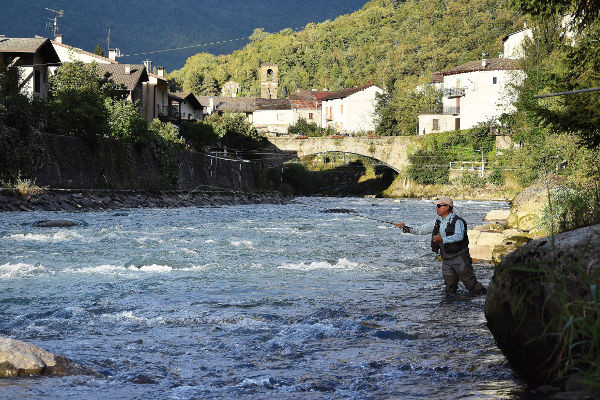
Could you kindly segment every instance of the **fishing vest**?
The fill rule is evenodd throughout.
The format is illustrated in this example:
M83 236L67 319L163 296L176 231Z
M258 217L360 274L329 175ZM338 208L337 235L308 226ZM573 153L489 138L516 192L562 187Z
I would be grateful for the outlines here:
M465 233L463 238L461 241L445 244L443 244L443 249L442 256L450 257L454 255L458 254L462 252L466 249L468 249L469 242L467 232L467 226L466 222L462 218L455 215L453 219L447 224L445 232L446 236L450 236L454 234L456 221L459 220L463 222L464 226ZM436 253L441 250L440 243L433 241L433 236L439 235L440 231L441 220L437 219L432 234L431 245L432 251Z

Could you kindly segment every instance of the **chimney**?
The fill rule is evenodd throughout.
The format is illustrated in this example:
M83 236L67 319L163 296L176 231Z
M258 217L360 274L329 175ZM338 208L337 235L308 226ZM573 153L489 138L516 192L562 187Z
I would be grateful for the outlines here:
M160 66L157 66L157 74L159 77L163 77L164 79L165 72L165 68Z
M487 67L488 63L485 57L488 55L484 52L482 52L482 59L481 64L483 67Z
M131 67L128 65L126 65L124 69L124 73L128 75L131 74Z
M62 44L63 42L63 34L57 34L55 38L55 41Z
M146 69L147 73L152 73L152 61L150 60L145 60L143 63Z
M213 113L214 111L214 97L211 96L209 99L208 113L209 115Z
M113 49L109 49L109 57L107 57L111 60L116 61L116 58L121 56L120 50L117 48Z

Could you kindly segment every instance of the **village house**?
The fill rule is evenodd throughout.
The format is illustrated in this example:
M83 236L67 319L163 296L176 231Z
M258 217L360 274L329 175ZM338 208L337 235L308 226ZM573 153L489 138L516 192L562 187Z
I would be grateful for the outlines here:
M488 59L483 56L481 60L471 61L450 69L434 74L434 78L438 80L439 86L439 76L443 76L443 86L442 109L419 115L419 134L425 134L472 128L479 124L497 120L501 115L515 112L514 103L517 98L512 86L521 82L524 78L524 74L519 65L519 60L523 55L523 44L527 37L531 37L531 29L525 29L507 36L503 39L504 45L504 52L497 58Z
M296 122L295 115L291 103L289 99L273 99L257 98L255 101L256 107L253 116L253 125L259 132L268 133L283 134L287 133L290 126Z
M321 118L324 123L326 128L332 128L341 133L352 133L373 131L375 128L375 108L377 97L385 91L376 85L369 84L364 86L349 88L334 92L322 98L322 113Z
M63 43L63 35L59 34L51 42L60 59L60 63L79 61L87 64L90 63L95 62L99 64L119 64L116 60L101 56Z
M144 90L143 83L148 81L148 76L144 65L140 64L97 64L98 77L105 77L114 81L117 87L122 91L125 98L133 103L136 103L142 117L143 115L143 98Z
M172 92L168 94L168 118L171 119L175 116L180 121L170 121L179 123L182 121L195 122L203 119L203 107L195 96L190 92Z
M149 123L156 118L159 118L166 113L168 114L169 94L168 81L165 77L165 69L162 67L157 67L156 74L152 73L152 65L151 61L147 60L144 63L148 77L148 81L143 83L142 106L142 115L146 118Z
M48 38L7 38L0 35L0 68L5 68L11 66L15 66L18 68L20 77L19 87L21 92L31 98L38 97L44 99L48 97L48 87L49 67L58 65L60 60L51 42Z
M253 115L256 110L256 98L250 97L235 97L213 96L195 96L202 108L203 118L214 113L222 114L226 112L237 113L243 113L247 122L251 124L253 123Z
M289 96L292 108L294 112L294 122L301 118L305 119L308 123L315 123L319 128L323 127L322 111L322 99L331 94L331 92L325 91L318 91L314 90L310 91L303 91L299 90Z

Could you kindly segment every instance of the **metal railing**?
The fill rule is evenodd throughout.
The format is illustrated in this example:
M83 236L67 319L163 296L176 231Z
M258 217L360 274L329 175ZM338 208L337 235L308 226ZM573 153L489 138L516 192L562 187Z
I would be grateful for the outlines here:
M454 115L460 114L460 107L444 107L443 110L442 114L453 115Z
M444 96L451 97L456 97L465 96L465 92L466 92L465 88L455 87L453 88L447 88L443 90L443 92Z
M159 116L165 117L171 119L178 119L180 118L180 114L177 107L173 106L163 106L157 105L159 111Z

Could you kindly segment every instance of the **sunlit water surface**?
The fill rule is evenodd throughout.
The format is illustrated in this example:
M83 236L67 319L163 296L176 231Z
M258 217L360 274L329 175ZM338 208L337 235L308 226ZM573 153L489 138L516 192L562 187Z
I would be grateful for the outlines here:
M444 297L440 266L429 249L428 237L406 234L386 223L350 214L320 213L319 209L346 208L376 219L419 224L435 217L433 205L428 201L379 199L299 198L305 204L229 206L217 208L149 209L82 213L14 212L0 213L0 335L25 340L102 372L106 377L27 378L0 380L0 398L208 399L213 398L384 399L496 399L521 397L524 390L494 343L483 316L484 297L471 298L463 290L456 299ZM507 203L459 201L456 210L474 227L490 209L509 207ZM79 228L34 228L34 222L44 219L72 219L84 224ZM491 265L477 264L475 273L486 286L493 272Z

